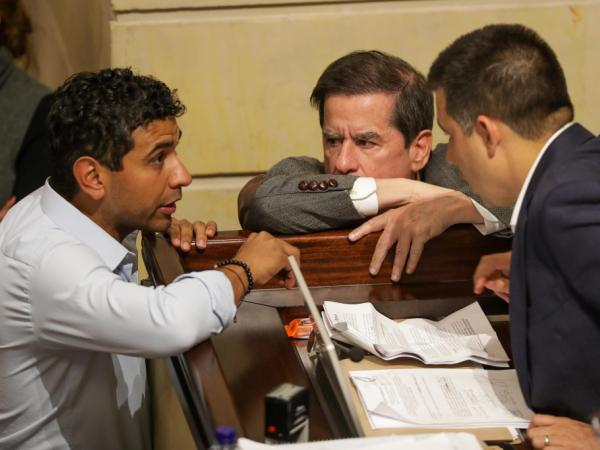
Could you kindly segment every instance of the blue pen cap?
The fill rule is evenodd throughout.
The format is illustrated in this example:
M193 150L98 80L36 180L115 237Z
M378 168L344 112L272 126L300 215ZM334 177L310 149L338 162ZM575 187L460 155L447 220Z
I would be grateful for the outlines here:
M218 444L224 445L235 444L237 440L236 431L235 427L231 426L220 426L216 428L216 437Z

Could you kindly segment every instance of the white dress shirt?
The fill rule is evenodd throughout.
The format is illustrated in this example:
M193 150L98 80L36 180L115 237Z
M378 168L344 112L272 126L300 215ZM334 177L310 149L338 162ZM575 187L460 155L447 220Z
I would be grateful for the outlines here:
M149 413L147 409L145 357L158 357L176 354L220 331L231 321L235 313L233 290L224 274L214 271L184 274L169 285L152 288L137 285L137 260L134 243L130 238L122 245L57 193L47 184L12 207L0 227L0 448L132 450L151 448Z

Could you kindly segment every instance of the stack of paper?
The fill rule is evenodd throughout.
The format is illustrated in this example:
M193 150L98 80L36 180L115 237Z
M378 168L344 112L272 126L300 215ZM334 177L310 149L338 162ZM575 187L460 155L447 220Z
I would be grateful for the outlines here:
M392 448L409 448L413 450L481 450L481 446L473 434L463 433L438 433L433 434L375 437L332 440L293 444L281 444L276 446L277 449L304 450L332 450L342 448L346 450L388 450ZM240 450L272 450L273 446L252 441L244 438L239 438L237 445Z
M401 357L416 358L427 364L454 364L468 360L497 367L508 367L509 358L477 301L437 322L419 318L408 319L398 323L377 312L371 303L349 304L325 301L323 317L325 323L333 338L358 346L385 360L389 360Z
M527 428L533 414L526 405L521 393L515 370L451 369L422 368L418 369L399 369L368 371L351 371L350 376L357 389L361 401L373 428L412 428L416 427L435 428L484 428L505 426L511 428Z

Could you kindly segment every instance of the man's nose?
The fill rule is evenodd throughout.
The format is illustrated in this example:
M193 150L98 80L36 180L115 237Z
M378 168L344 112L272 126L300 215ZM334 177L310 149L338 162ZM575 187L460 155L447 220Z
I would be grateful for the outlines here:
M334 169L336 173L345 174L355 173L358 169L357 151L352 141L348 139L343 142L340 151L336 160Z
M185 166L176 155L170 178L170 183L172 188L178 188L182 187L187 186L192 182L192 178L189 172Z

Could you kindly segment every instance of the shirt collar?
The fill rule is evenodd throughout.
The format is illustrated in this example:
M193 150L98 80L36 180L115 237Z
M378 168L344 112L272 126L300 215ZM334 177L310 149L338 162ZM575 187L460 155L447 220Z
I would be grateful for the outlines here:
M117 241L103 229L73 205L52 189L47 179L42 189L41 206L44 213L59 227L72 235L86 245L94 249L111 271L115 270L128 253L127 248Z
M519 215L525 195L532 177L537 167L545 152L556 138L568 128L574 124L574 122L569 122L553 134L546 142L537 156L528 173L524 183L520 191L511 216L510 223L511 229L513 233L515 232Z

